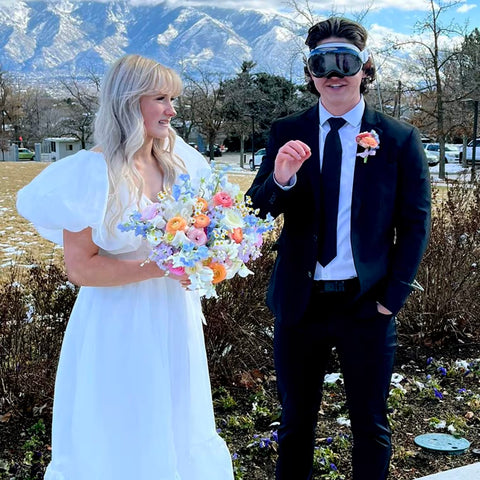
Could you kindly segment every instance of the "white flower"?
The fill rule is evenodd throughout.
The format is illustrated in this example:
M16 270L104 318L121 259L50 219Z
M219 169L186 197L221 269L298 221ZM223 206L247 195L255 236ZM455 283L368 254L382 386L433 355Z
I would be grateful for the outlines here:
M162 232L155 230L153 230L148 232L146 236L146 240L152 245L154 245L154 246L159 244L162 238Z
M403 381L404 377L404 376L398 373L393 373L391 379L391 383L397 386Z
M332 373L330 374L326 374L324 377L324 383L333 384L340 380L341 383L343 383L343 379L341 377L341 373Z
M434 424L434 428L439 429L444 429L446 426L446 421L442 420L440 421L439 421Z
M225 213L223 218L223 222L225 226L231 229L236 228L240 228L244 226L244 223L242 215L237 211L232 209L228 209Z
M184 231L183 231L177 230L179 231L176 231L175 235L171 242L170 242L172 246L179 247L183 246L187 243L191 243L191 242L186 236Z
M336 420L339 425L350 427L351 425L351 421L345 417L340 417Z
M452 434L454 434L456 432L456 428L454 427L455 426L450 424L447 428L448 431Z

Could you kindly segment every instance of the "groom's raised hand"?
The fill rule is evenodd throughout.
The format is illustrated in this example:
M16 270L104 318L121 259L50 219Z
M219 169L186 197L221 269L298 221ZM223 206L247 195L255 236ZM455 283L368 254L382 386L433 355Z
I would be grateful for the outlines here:
M297 140L291 140L282 146L279 150L275 159L274 174L275 180L281 185L285 186L289 184L291 178L296 174L303 164L311 155L311 151L310 147L301 141Z

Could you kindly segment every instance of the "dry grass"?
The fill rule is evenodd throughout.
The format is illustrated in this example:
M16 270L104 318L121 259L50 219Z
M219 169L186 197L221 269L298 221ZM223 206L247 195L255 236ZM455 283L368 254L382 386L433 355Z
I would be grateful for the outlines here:
M32 224L18 214L15 205L17 192L28 183L46 167L49 163L31 162L0 162L0 274L0 278L3 278L3 268L17 262L21 263L23 258L29 257L41 260L53 258L54 263L63 261L61 248L42 238L36 231ZM253 180L253 174L231 174L230 181L237 183L241 186L242 191L246 191Z
M29 256L40 259L53 258L61 260L61 249L44 239L37 233L32 224L18 214L15 205L17 192L43 170L47 164L38 162L0 162L0 169L0 265L0 278L2 274L2 268L18 261L22 257Z

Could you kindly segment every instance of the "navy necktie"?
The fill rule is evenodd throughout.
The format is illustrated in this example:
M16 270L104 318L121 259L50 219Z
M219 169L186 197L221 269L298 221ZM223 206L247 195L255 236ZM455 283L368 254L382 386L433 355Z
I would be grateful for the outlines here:
M338 209L340 186L340 178L342 154L342 148L340 138L338 131L345 123L345 119L332 117L328 121L330 125L330 130L325 139L321 177L321 193L322 197L321 220L321 227L318 258L321 265L325 266L330 263L337 254L337 225Z

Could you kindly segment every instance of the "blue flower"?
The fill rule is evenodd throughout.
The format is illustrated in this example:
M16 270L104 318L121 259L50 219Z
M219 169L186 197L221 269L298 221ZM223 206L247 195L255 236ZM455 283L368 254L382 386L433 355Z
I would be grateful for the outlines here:
M135 235L145 237L149 227L147 225L141 224L137 224L135 227Z
M278 443L278 431L276 430L272 432L271 437L272 435L272 440Z
M433 362L433 358L432 357L428 357L430 358L427 358L427 365L429 365Z
M333 442L333 438L331 437L327 437L326 439L326 443L329 444L331 444Z
M437 371L443 376L446 376L447 374L447 370L443 367L438 367Z
M436 398L443 399L443 394L434 387L434 389L433 387L434 393Z
M338 471L338 469L334 463L330 463L330 469L334 471Z
M135 228L133 225L126 223L122 224L120 224L118 225L118 229L122 232L126 232L134 229Z
M172 195L176 202L177 201L178 201L181 195L181 187L179 186L180 185L174 184L172 188Z
M271 443L271 442L270 438L262 438L259 443L259 447L262 448L267 448Z
M232 460L234 460L234 461L238 459L239 456L238 455L235 451L232 456Z

